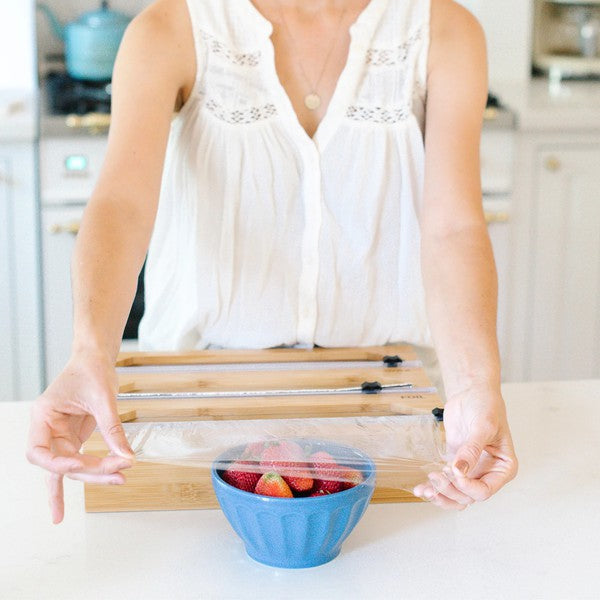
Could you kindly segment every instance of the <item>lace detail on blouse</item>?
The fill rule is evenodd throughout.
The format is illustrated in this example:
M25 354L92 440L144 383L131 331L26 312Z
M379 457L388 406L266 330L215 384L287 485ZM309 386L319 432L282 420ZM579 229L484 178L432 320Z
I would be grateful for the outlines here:
M419 29L404 42L394 48L369 48L366 53L366 64L374 66L394 66L406 62L410 51L416 42L422 38L423 33L423 29Z
M213 53L221 56L233 63L237 65L254 67L258 66L261 55L261 51L257 51L250 53L239 53L229 48L215 37L200 29L200 31L202 38L206 43L209 50Z
M218 103L212 99L208 99L205 105L208 110L217 118L231 124L248 124L270 118L277 114L277 110L274 104L268 103L261 106L253 106L241 109L229 109Z
M410 110L406 107L388 108L377 106L376 107L357 105L350 105L346 111L346 117L355 121L366 121L375 123L390 124L396 123L407 119L410 114Z

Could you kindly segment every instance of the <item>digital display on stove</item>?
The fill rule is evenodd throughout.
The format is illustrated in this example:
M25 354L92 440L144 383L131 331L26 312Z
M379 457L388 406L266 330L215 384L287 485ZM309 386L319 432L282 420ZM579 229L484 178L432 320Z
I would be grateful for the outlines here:
M74 172L72 171L79 172L87 170L88 166L88 160L86 156L82 155L70 155L65 158L65 167L67 171Z

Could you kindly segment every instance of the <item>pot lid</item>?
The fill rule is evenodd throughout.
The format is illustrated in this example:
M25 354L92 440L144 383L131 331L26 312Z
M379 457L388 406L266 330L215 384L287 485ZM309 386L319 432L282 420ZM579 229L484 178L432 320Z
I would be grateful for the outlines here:
M105 0L99 10L87 12L81 15L77 22L78 24L93 28L109 28L126 27L132 19L130 17L117 11L110 10L108 6L108 2Z

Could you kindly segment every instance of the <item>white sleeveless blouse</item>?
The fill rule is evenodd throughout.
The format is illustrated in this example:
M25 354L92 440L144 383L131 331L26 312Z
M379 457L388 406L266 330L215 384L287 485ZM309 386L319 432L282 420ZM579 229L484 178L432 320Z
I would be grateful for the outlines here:
M146 309L139 331L140 349L261 348L280 346L360 346L404 342L430 346L420 264L420 239L418 215L423 189L425 102L430 0L372 0L350 28L351 40L348 58L325 116L311 140L301 125L275 70L272 27L249 0L188 0L199 69L191 97L174 119L165 163L159 207L146 267Z

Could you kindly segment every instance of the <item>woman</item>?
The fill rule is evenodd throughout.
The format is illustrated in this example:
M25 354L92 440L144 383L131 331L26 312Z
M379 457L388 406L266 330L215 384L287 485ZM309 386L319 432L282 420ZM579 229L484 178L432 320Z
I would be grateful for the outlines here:
M51 471L49 489L54 523L63 519L62 476L84 481L123 484L122 470L131 465L131 453L116 413L117 380L113 366L140 269L150 243L146 275L147 310L139 332L142 348L267 347L282 345L353 346L405 341L423 347L436 346L447 397L445 419L448 443L455 456L444 472L435 473L414 492L444 508L462 509L491 495L516 475L517 465L500 390L500 370L496 336L496 273L481 206L478 147L487 88L484 36L473 16L451 0L158 0L134 20L127 32L114 70L112 120L107 157L79 233L73 264L74 334L72 356L62 373L39 398L33 410L28 459ZM77 453L96 423L115 456L99 459Z

